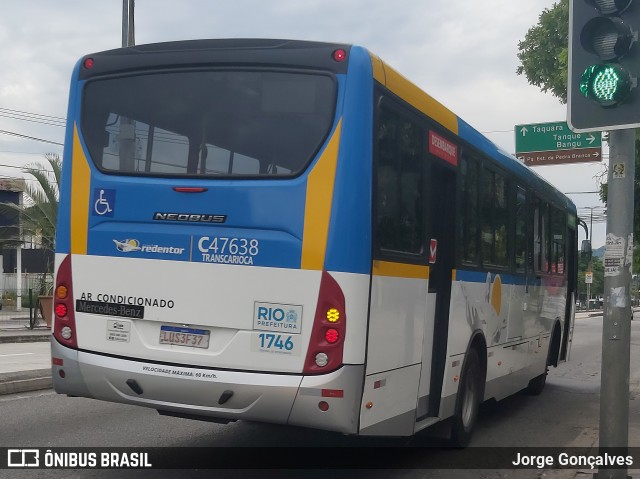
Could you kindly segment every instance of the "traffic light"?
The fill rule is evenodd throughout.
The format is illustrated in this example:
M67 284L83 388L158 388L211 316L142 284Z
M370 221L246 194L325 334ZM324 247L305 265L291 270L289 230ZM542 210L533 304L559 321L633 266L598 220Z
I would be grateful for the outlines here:
M569 34L568 111L568 124L573 131L581 132L640 127L640 88L637 88L637 78L640 74L640 46L638 42L638 31L640 27L640 0L569 0L570 15Z

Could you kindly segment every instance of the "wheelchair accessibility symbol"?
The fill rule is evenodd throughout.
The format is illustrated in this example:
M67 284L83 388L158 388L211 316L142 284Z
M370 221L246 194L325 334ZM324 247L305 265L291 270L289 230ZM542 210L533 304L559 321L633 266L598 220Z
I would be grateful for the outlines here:
M115 190L98 188L94 189L93 200L93 208L92 215L97 216L114 217L115 199Z

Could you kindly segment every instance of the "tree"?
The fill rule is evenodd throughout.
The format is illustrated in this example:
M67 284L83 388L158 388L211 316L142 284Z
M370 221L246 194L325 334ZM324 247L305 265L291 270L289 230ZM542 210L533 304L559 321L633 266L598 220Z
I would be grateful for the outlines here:
M593 298L604 295L604 267L601 259L593 255L592 260L592 265L593 281L590 289L592 299ZM587 287L585 283L585 274L589 269L589 258L585 255L580 255L578 266L578 291L581 298L583 294L586 295Z
M0 203L0 212L9 218L14 218L13 225L2 227L4 245L15 246L22 243L28 236L43 249L51 251L55 250L55 235L57 219L59 196L59 185L62 163L58 155L48 153L45 157L51 170L42 167L42 163L33 163L24 168L23 172L33 177L36 181L26 181L22 204L6 203ZM51 273L53 265L49 264L47 270Z
M540 16L538 24L531 28L527 33L524 40L519 42L517 56L521 63L515 72L519 75L525 74L530 84L540 87L543 92L549 91L564 104L567 100L568 50L568 25L569 11L568 0L561 0L549 9L545 9Z

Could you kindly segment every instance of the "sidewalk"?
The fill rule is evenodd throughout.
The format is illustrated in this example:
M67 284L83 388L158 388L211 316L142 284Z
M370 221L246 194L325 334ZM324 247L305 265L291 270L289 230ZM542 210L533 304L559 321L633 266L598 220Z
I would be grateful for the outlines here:
M49 343L52 330L44 326L38 325L30 330L28 313L22 312L0 317L0 395L19 393L50 388L52 384L51 375L51 364Z
M602 316L603 314L603 310L601 309L599 310L588 310L590 311L584 310L576 311L575 315L575 319L577 320L596 316Z

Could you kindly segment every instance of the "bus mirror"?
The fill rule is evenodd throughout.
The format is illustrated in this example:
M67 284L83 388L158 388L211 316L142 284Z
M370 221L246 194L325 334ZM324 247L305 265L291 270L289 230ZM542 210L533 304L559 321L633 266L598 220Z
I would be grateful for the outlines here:
M590 240L583 240L581 244L581 252L583 255L587 255L591 254L592 251L591 244Z

